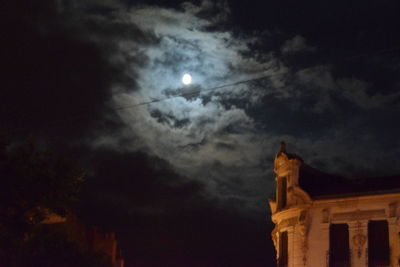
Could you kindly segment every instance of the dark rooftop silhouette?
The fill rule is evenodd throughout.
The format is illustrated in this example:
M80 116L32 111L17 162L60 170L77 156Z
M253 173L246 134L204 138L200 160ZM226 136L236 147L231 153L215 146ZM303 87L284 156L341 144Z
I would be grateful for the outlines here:
M300 187L304 190L314 199L320 199L338 197L355 196L359 196L371 194L381 194L395 192L400 192L400 175L387 176L383 177L353 178L348 178L341 176L324 173L308 165L303 163L300 168L299 177L299 181Z

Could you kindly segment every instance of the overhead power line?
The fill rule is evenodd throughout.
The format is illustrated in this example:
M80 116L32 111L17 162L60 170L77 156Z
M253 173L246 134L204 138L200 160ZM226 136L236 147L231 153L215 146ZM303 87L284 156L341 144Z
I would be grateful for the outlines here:
M111 108L108 110L115 111L126 109L134 108L146 105L175 98L182 97L188 97L192 95L196 95L205 92L213 91L224 88L257 81L272 77L283 75L288 73L286 72L284 73L278 73L260 76L260 77L250 79L242 80L235 82L212 87L209 88L196 90L167 97L155 99L148 101L130 105ZM75 114L61 120L54 121L46 123L46 126L53 126L59 123L64 123L69 120L70 121L84 117L87 114L83 113L78 113L80 114ZM13 133L15 133L27 131L27 129L22 129L21 128L12 130Z
M255 81L266 79L266 78L288 74L288 72L283 72L285 73L280 73L272 74L250 79L243 80L228 84L221 85L209 88L196 90L191 92L183 93L172 96L161 98L130 105L125 106L117 107L111 110L120 110L138 107L139 106L148 105L154 103L176 98L181 97L186 97L199 94L204 92L213 91L224 88ZM396 51L400 50L400 46L395 46L393 47L387 48L376 51L375 50L375 54L379 54L383 53ZM371 53L367 54L361 54L349 57L341 58L344 60L351 60L371 56Z
M285 73L279 73L261 76L260 77L244 80L242 80L232 83L216 86L209 88L196 90L185 93L183 93L168 97L155 99L148 101L130 105L113 108L112 110L120 110L127 109L150 104L158 102L176 98L181 97L187 97L205 92L213 91L224 88L238 85L257 81L276 76L287 74L287 72L283 72Z
M208 88L196 90L167 97L155 99L151 100L130 105L111 108L108 110L115 111L126 109L134 108L172 99L180 97L187 97L205 92L216 91L216 90L224 88L261 80L272 77L277 76L288 74L288 72L283 72L281 73L277 73L273 74L265 75L255 78L243 80L227 84L220 85ZM79 113L63 119L59 121L48 122L45 124L49 126L54 125L58 123L65 123L65 120L73 120L78 119L85 116L85 113ZM400 46L392 47L375 51L374 54L378 54L390 52L394 52L400 50ZM343 58L340 60L352 60L361 58L371 56L372 52L368 54L362 54L356 55L349 57ZM27 131L27 129L14 129L13 132Z

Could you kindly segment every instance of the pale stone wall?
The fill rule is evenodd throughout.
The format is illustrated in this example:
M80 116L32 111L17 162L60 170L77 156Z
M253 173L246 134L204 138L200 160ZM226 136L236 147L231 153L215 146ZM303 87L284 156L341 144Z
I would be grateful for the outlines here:
M400 266L400 193L395 193L339 198L312 200L298 185L299 167L302 162L297 159L289 159L285 153L279 153L275 159L274 170L277 175L277 180L283 177L288 177L287 196L287 204L285 208L279 209L278 199L269 201L272 212L272 219L276 226L272 234L275 246L279 256L278 233L282 231L288 231L288 267L298 267L302 266L317 267L328 267L329 239L329 228L331 223L344 223L348 225L349 233L349 246L351 254L351 266L358 267L368 267L368 221L373 220L384 220L388 221L391 267ZM278 197L281 192L277 192Z
M367 266L368 236L368 222L371 220L385 220L388 222L389 234L389 245L391 253L391 266L399 266L398 262L400 258L400 241L399 234L400 230L398 208L396 208L396 214L390 214L390 206L394 203L400 203L400 194L389 194L385 195L368 196L342 199L336 199L315 201L309 206L294 207L278 212L273 215L273 220L277 225L276 231L288 231L289 259L289 267L308 266L327 266L327 255L329 251L329 227L331 223L344 223L348 225L349 229L349 245L351 253L351 266L361 267ZM307 213L305 221L302 222L301 213Z
M351 258L352 266L367 266L368 236L368 222L371 220L387 220L389 229L389 245L391 253L391 266L398 266L399 252L399 227L397 203L400 203L400 194L383 194L381 195L374 195L358 197L344 198L339 198L328 200L324 200L314 201L313 206L313 214L318 218L318 213L322 213L322 209L329 209L328 224L328 228L330 223L345 223L349 225L349 243L352 257ZM312 228L317 233L320 231L315 223ZM391 208L394 204L396 208ZM311 241L315 239L310 237ZM327 239L326 243L330 242Z

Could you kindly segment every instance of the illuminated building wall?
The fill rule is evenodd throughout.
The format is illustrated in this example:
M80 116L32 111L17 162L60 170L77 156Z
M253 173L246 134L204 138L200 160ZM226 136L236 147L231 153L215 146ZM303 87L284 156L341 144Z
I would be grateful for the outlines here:
M275 246L278 266L297 267L303 266L316 267L336 267L353 266L357 267L370 266L376 267L393 266L400 266L400 181L400 177L391 177L384 179L351 180L323 173L305 164L300 157L287 153L284 144L275 158L274 169L276 176L276 198L269 201L275 227L272 232L272 239Z

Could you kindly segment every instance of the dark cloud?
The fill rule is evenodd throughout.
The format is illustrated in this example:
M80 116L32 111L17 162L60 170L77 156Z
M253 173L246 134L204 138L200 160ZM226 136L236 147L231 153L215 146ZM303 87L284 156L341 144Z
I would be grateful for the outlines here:
M315 51L315 48L311 47L306 44L306 42L305 38L299 35L297 35L292 38L294 39L287 40L283 45L281 49L282 53L290 53L307 52L311 52Z
M269 230L270 225L266 223L263 214L258 214L251 219L240 214L219 208L218 200L207 198L203 195L203 185L175 173L165 161L139 153L119 153L107 151L99 151L91 160L94 165L95 177L91 177L83 193L84 199L84 205L81 211L82 217L94 224L116 231L125 253L128 266L135 266L139 264L143 266L165 265L182 266L200 266L205 263L209 266L250 266L257 266L274 262L266 251L271 251L271 244L264 240L265 235ZM232 205L244 204L232 198Z
M239 266L262 266L266 259L260 250L272 244L265 241L265 228L266 198L274 192L273 158L280 141L286 140L289 151L301 155L306 162L324 171L345 175L388 175L400 172L397 115L399 111L399 37L397 33L399 5L388 1L366 1L362 7L353 3L281 2L205 1L186 2L174 1L85 0L81 1L42 1L38 3L7 1L2 49L2 58L9 74L3 78L3 88L0 92L0 126L12 132L30 133L50 145L67 147L73 156L79 158L91 173L85 200L88 218L118 230L129 253L129 262L141 265L151 262L157 265L154 254L174 265L194 266L193 260L203 266L235 266L221 259L231 258ZM188 71L194 77L191 87L182 86L181 76ZM212 90L216 86L261 77L265 78ZM244 247L253 242L254 251ZM254 263L242 263L253 257Z
M20 8L19 4L13 4L7 0L6 9L5 24L2 32L6 37L2 43L2 62L8 75L4 75L0 95L2 128L10 129L11 134L29 134L45 136L49 138L60 137L59 141L64 140L79 139L95 127L97 122L102 121L108 111L107 106L111 93L109 89L112 79L110 75L112 69L96 44L82 37L81 29L68 24L68 19L59 14L55 3L51 1L45 1L38 3L16 2L26 6Z
M189 203L178 204L180 199L185 199L194 203L196 200L201 203L204 201L201 195L202 189L202 185L179 175L175 173L169 164L160 159L148 156L142 153L119 153L111 151L105 151L99 150L90 160L95 177L90 177L87 187L87 192L83 195L90 198L90 196L103 202L102 204L107 206L111 204L119 207L118 210L110 210L107 212L120 212L129 213L142 212L146 214L158 213L162 214L177 209L181 209ZM121 201L113 204L110 200ZM110 199L102 199L106 195ZM96 208L101 208L100 204Z

